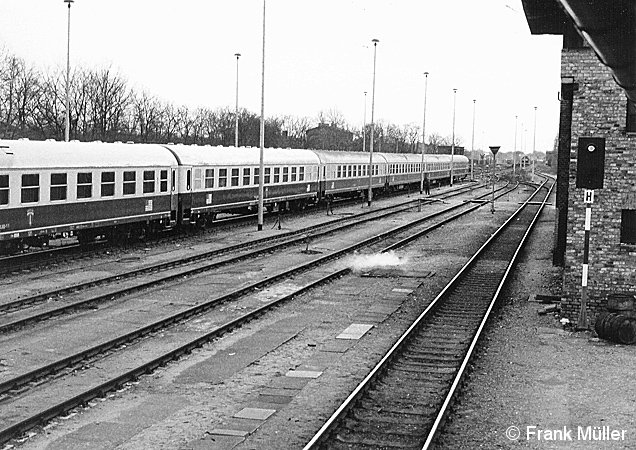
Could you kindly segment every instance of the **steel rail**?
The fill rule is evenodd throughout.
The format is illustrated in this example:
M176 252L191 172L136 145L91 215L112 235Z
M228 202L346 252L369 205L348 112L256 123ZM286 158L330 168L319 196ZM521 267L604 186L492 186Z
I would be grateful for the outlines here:
M473 355L473 353L489 319L491 312L499 298L500 293L507 281L510 273L517 261L518 256L535 225L555 185L553 183L549 188L547 193L514 253L507 267L503 277L488 307L472 340L465 357L446 397L421 450L426 450L430 448L437 435L443 420L448 412L452 401L464 376L467 366ZM540 186L543 187L547 181Z
M394 357L398 351L426 318L427 320L431 313L448 293L457 283L485 250L526 206L526 204L540 191L537 189L534 194L505 221L488 239L464 265L401 336L397 340L376 365L350 394L323 425L307 444L305 445L304 450L309 450L318 447L329 435L339 421L364 391L368 389L372 381L384 370L387 365Z
M183 355L226 332L276 306L309 290L316 286L345 275L351 272L351 268L344 268L321 278L302 287L294 292L245 314L222 325L202 336L149 362L128 371L89 390L64 401L37 414L6 427L0 430L0 443L6 442L33 427L43 423L58 415L87 402L96 397L102 396L107 392L117 388L129 381L136 379L140 376L148 373L174 359ZM377 241L379 237L375 236L348 248L358 247ZM157 323L144 327L150 332L158 330ZM200 305L187 310L193 313L204 305ZM402 231L407 226L403 225L393 229ZM467 209L466 214L481 205ZM245 287L241 291L248 291L250 287ZM260 283L271 282L271 280L265 280ZM280 273L276 278L282 277ZM332 259L333 255L327 255ZM118 346L124 342L118 342ZM333 252L340 253L343 251Z
M435 213L412 222L394 228L311 261L296 266L262 280L243 287L152 323L102 343L41 367L0 383L0 394L16 389L42 377L48 376L64 368L97 354L103 353L122 344L126 343L172 324L180 322L205 311L216 305L238 297L280 279L287 278L295 274L323 264L360 248L385 239L395 234L406 230L458 207L466 207L466 204L460 204L451 207L447 210ZM461 214L455 215L427 228L424 232L434 229L464 214L468 214L483 205L472 205ZM99 297L111 298L114 293L110 293ZM183 274L170 276L174 278L182 278ZM419 235L424 234L420 230Z
M89 250L77 243L65 245L58 247L49 247L45 249L21 254L4 255L0 256L0 273L12 272L16 270L29 269L27 263L38 262L43 258L52 258L59 254L63 256L80 257L93 254L93 250ZM220 227L230 229L241 225L245 223L249 223L251 219L255 218L256 214L244 215L213 220L210 231ZM450 194L456 195L468 191L485 187L485 185L473 183L467 186L463 185L456 189L450 189L441 193L435 194L430 197L442 196ZM337 204L349 204L354 202L349 199L345 199ZM106 244L103 240L91 244L102 246ZM389 197L397 196L403 194L401 191ZM55 262L55 259L51 259L50 262Z
M348 217L290 232L282 236L278 235L229 246L189 257L153 265L127 272L105 277L20 299L0 305L0 311L11 311L40 303L46 300L92 287L100 286L112 282L118 282L122 280L145 274L163 271L234 251L238 251L269 242L285 240L274 244L223 260L210 263L197 268L188 270L160 278L128 288L124 288L55 308L20 319L0 324L0 333L22 326L35 321L39 321L99 302L113 300L137 291L149 288L162 283L169 282L180 277L189 276L230 264L325 235L363 224L370 221L379 219L410 210L410 206L399 209L418 200L412 200L404 203L366 212L355 217L353 221ZM428 215L418 220L428 220L446 212L446 210ZM362 216L367 216L380 212L380 216L365 217L361 220L355 220ZM325 230L310 235L306 234L321 228ZM450 208L458 208L463 205L456 205Z

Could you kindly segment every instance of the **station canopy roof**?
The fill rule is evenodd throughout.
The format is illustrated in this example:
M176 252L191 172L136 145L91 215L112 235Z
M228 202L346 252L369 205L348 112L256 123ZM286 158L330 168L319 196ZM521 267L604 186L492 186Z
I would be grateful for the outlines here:
M610 69L618 85L624 89L630 100L636 102L636 3L632 0L522 0L525 14L530 30L534 34L563 34L570 19L575 28L594 50L602 63Z

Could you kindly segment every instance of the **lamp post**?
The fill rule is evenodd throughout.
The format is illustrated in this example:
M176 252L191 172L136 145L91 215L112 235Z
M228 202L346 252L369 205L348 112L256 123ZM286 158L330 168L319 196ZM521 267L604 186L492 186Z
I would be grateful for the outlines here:
M362 151L366 153L366 117L367 99L366 101L367 95L367 91L364 91L364 106L363 125L362 129L363 137L363 144Z
M235 53L236 61L236 93L235 116L235 147L239 146L238 140L239 130L239 72L239 59L241 55L240 53Z
M500 148L500 146L489 146L490 149L493 155L492 174L492 196L491 209L491 213L495 213L495 188L496 166L496 155Z
M71 5L75 0L64 0L64 3L67 3L68 7L68 15L67 44L67 58L66 79L65 88L66 92L65 107L65 141L68 142L70 133L70 23Z
M258 205L258 220L257 231L262 231L263 227L264 192L264 137L265 131L264 108L265 78L265 26L266 0L263 0L263 16L262 39L262 72L261 95L261 107L260 130L260 146L259 169Z
M373 39L372 42L374 46L373 72L372 95L371 120L371 130L369 164L368 173L369 171L368 190L368 206L371 207L373 195L372 190L373 164L374 131L374 110L375 90L376 68L376 63L377 43L380 41L377 39Z
M423 194L424 182L424 161L425 147L426 125L426 117L427 95L427 88L428 72L424 72L425 78L424 101L423 125L422 130L422 139L421 162L421 174L420 191L420 195Z
M518 127L517 123L518 121L518 117L516 114L515 119L515 129L514 140L513 159L513 178L516 173L516 164L515 166L516 157L515 159L517 148L517 131Z
M454 173L453 169L455 148L455 123L456 101L456 94L457 90L455 87L453 90L453 109L452 132L451 152L450 173L450 186L453 187L453 177Z
M471 150L470 169L470 173L471 181L475 180L474 179L474 147L475 125L476 99L473 99L473 116L472 131Z
M535 105L534 110L534 114L533 135L533 141L532 166L532 175L534 178L535 166L535 161L536 141L536 126L537 112L537 108Z

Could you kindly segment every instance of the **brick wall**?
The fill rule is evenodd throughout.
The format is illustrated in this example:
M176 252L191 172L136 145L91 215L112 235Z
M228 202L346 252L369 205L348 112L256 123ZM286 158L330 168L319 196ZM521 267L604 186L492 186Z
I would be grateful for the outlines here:
M626 97L623 91L614 81L609 70L602 64L590 48L579 48L562 50L562 77L573 77L575 85L573 97L567 216L567 233L563 277L563 293L565 298L562 306L564 315L575 321L579 312L584 241L585 205L583 201L583 189L575 188L578 137L603 137L606 141L604 189L595 190L595 199L592 208L588 285L588 303L592 318L605 306L608 294L620 292L636 293L636 246L620 244L621 210L629 205L636 192L636 134L625 133L626 113Z

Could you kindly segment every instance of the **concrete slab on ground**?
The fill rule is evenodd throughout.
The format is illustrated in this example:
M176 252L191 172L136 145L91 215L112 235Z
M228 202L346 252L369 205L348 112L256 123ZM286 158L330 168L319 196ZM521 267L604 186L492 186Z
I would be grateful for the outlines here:
M281 325L277 326L278 322L270 326L240 340L230 347L219 351L212 357L186 369L175 379L174 383L186 384L203 383L217 384L229 378L263 356L294 337L303 329L304 325L301 321L295 321L295 325L290 324L288 319L280 321Z

